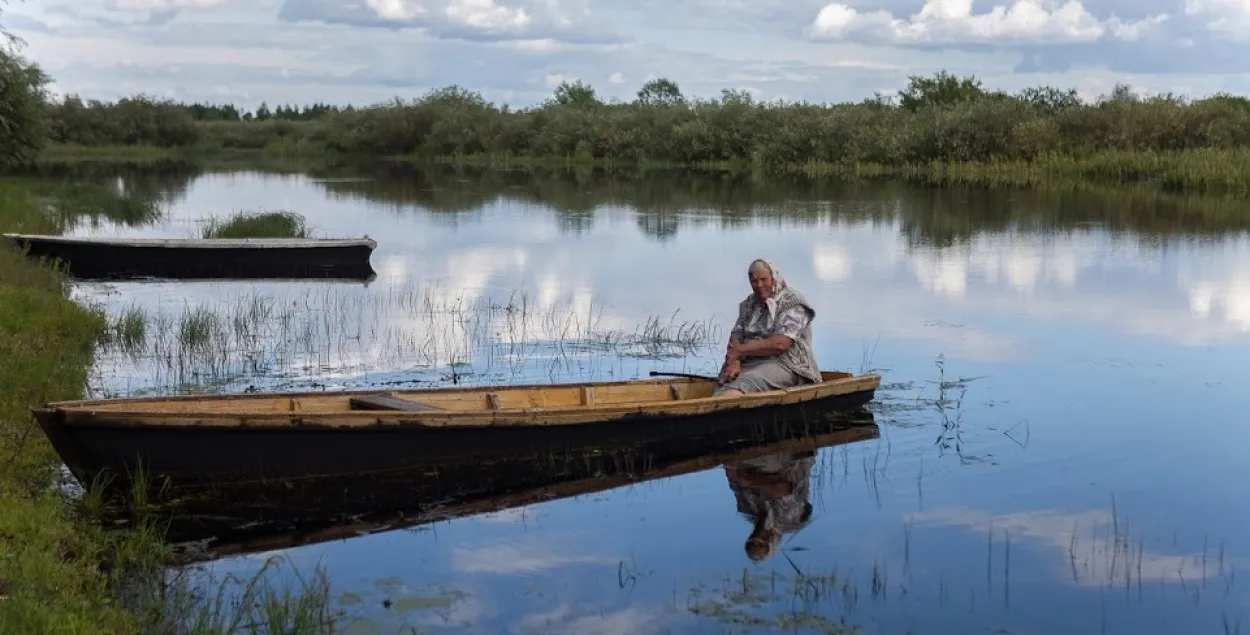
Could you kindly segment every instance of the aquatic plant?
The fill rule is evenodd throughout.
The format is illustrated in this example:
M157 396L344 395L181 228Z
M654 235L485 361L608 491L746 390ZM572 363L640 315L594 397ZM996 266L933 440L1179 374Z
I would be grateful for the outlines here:
M601 306L559 302L541 306L519 290L501 298L485 296L466 299L454 290L436 284L362 293L356 288L323 287L317 292L301 289L291 296L251 293L169 309L143 309L130 304L109 315L111 337L101 346L93 373L95 388L107 395L138 394L150 391L206 392L285 383L316 387L347 382L405 384L535 379L568 373L602 376L614 363L684 358L720 344L719 328L709 320L679 320L676 313L666 319L653 315L637 326L603 319Z
M231 238L305 238L309 236L304 217L297 213L286 211L275 211L258 213L237 212L224 221L213 217L202 226L201 237L208 239Z

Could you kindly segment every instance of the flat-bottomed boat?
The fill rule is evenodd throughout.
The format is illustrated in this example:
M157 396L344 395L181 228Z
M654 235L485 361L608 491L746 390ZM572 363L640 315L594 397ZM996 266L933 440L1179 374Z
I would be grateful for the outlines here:
M45 258L63 262L68 274L78 279L123 279L146 278L195 279L274 279L329 278L363 280L377 276L369 262L377 242L368 237L339 239L304 238L248 238L226 239L93 237L15 234L3 234L10 247L25 252L30 258Z
M824 372L824 382L732 397L713 396L715 378L688 376L590 383L432 388L388 392L373 390L279 393L253 393L91 400L51 403L34 411L37 421L75 477L86 487L105 471L122 478L141 472L169 487L204 486L385 473L509 455L552 453L590 447L678 439L734 429L816 421L827 414L857 408L871 401L880 383L880 375Z

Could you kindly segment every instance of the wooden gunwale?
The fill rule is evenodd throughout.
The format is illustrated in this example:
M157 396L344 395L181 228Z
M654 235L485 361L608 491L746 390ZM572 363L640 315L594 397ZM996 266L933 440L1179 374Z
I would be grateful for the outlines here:
M357 238L229 238L121 237L65 236L7 233L2 235L11 241L19 241L85 245L115 248L217 249L222 248L289 249L366 246L375 250L377 242L368 236Z
M420 427L560 426L625 419L635 417L678 417L788 405L876 389L881 377L875 373L845 377L785 389L748 394L736 397L702 397L674 400L655 399L611 404L494 409L411 411L375 410L262 411L232 410L198 412L159 408L95 409L91 406L136 405L196 401L211 402L335 397L346 400L352 396L385 394L410 397L437 394L488 394L495 390L516 391L588 387L662 385L693 382L698 380L673 381L669 379L567 384L546 384L442 388L393 392L361 390L326 393L273 393L211 396L148 397L124 400L75 401L50 403L43 410L60 412L66 426L289 428L385 426Z

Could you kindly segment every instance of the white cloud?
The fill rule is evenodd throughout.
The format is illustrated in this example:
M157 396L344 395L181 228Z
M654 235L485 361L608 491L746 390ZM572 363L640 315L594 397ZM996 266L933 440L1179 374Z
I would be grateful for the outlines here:
M995 42L1056 44L1094 41L1107 37L1119 39L1137 39L1149 27L1162 21L1164 16L1155 16L1128 24L1116 17L1100 20L1090 13L1079 0L1070 0L1059 6L1048 7L1039 0L1017 0L1009 6L997 5L984 13L974 14L972 0L927 0L920 11L902 20L885 10L861 11L845 4L831 3L821 9L809 28L809 34L818 39L880 38L895 44L937 44Z
M506 543L474 548L458 546L452 550L452 568L459 573L491 574L500 575L535 574L569 566L587 564L613 565L619 562L619 558L608 556L569 554L567 547L541 543L536 540L527 540L524 544Z
M186 9L201 9L215 7L223 4L229 0L107 0L104 4L105 8L127 11L164 11Z
M1248 38L1246 31L1250 24L1250 3L1245 0L1186 0L1184 10L1187 15L1195 16L1203 20L1206 28L1213 32L1238 40L1244 40Z
M481 93L488 99L516 106L536 105L550 96L549 78L582 78L605 99L632 99L641 83L656 76L674 79L689 96L716 97L725 88L741 88L764 100L854 101L903 87L909 75L945 70L979 77L987 87L1012 91L1041 84L1075 87L1090 98L1123 81L1145 91L1180 90L1191 96L1250 89L1237 39L1250 30L1250 5L1232 0L997 0L997 6L975 0L793 0L681 0L622 3L592 0L44 0L8 6L0 21L30 44L24 53L52 72L57 92L109 99L139 91L189 100L246 99L245 107L284 102L374 103L396 97L410 98L452 83Z
M1126 575L1131 575L1135 583L1202 583L1203 579L1223 577L1226 568L1214 566L1205 567L1199 553L1158 553L1137 536L1117 535L1116 528L1122 526L1111 509L1096 509L1078 513L1066 513L1055 510L1040 510L995 516L979 509L949 508L916 514L915 520L934 525L962 526L981 534L994 530L996 539L1006 533L1013 541L1028 540L1047 548L1054 558L1051 562L1052 574L1086 587L1101 587L1123 581ZM1125 572L1126 555L1131 563L1131 572Z
M498 5L492 0L451 0L438 10L432 12L426 7L424 2L415 2L411 0L366 0L366 4L383 20L408 21L425 18L433 13L440 14L451 23L487 31L518 31L528 26L533 22L533 18L525 7L512 7Z

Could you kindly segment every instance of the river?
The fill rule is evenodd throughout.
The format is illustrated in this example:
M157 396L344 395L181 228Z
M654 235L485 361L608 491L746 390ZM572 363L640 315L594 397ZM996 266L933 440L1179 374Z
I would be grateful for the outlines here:
M69 228L69 234L191 236L210 214L287 209L304 215L316 236L372 236L376 279L364 282L78 282L74 294L118 316L143 314L143 336L103 349L92 373L91 394L113 396L199 390L295 389L627 378L658 370L714 373L753 258L771 258L816 307L815 344L823 368L883 373L874 414L879 436L822 448L812 456L780 454L767 460L812 507L805 524L780 526L776 551L757 561L746 546L753 529L723 466L448 521L214 560L207 572L245 576L280 552L300 572L321 565L354 632L665 633L781 630L882 633L1236 633L1250 597L1235 581L1250 556L1250 513L1237 491L1250 477L1239 440L1250 400L1235 378L1250 356L1250 244L1235 205L1134 193L997 191L924 187L899 183L819 184L673 173L650 176L386 167L332 171L95 168L77 177L152 205L142 223L101 218Z

